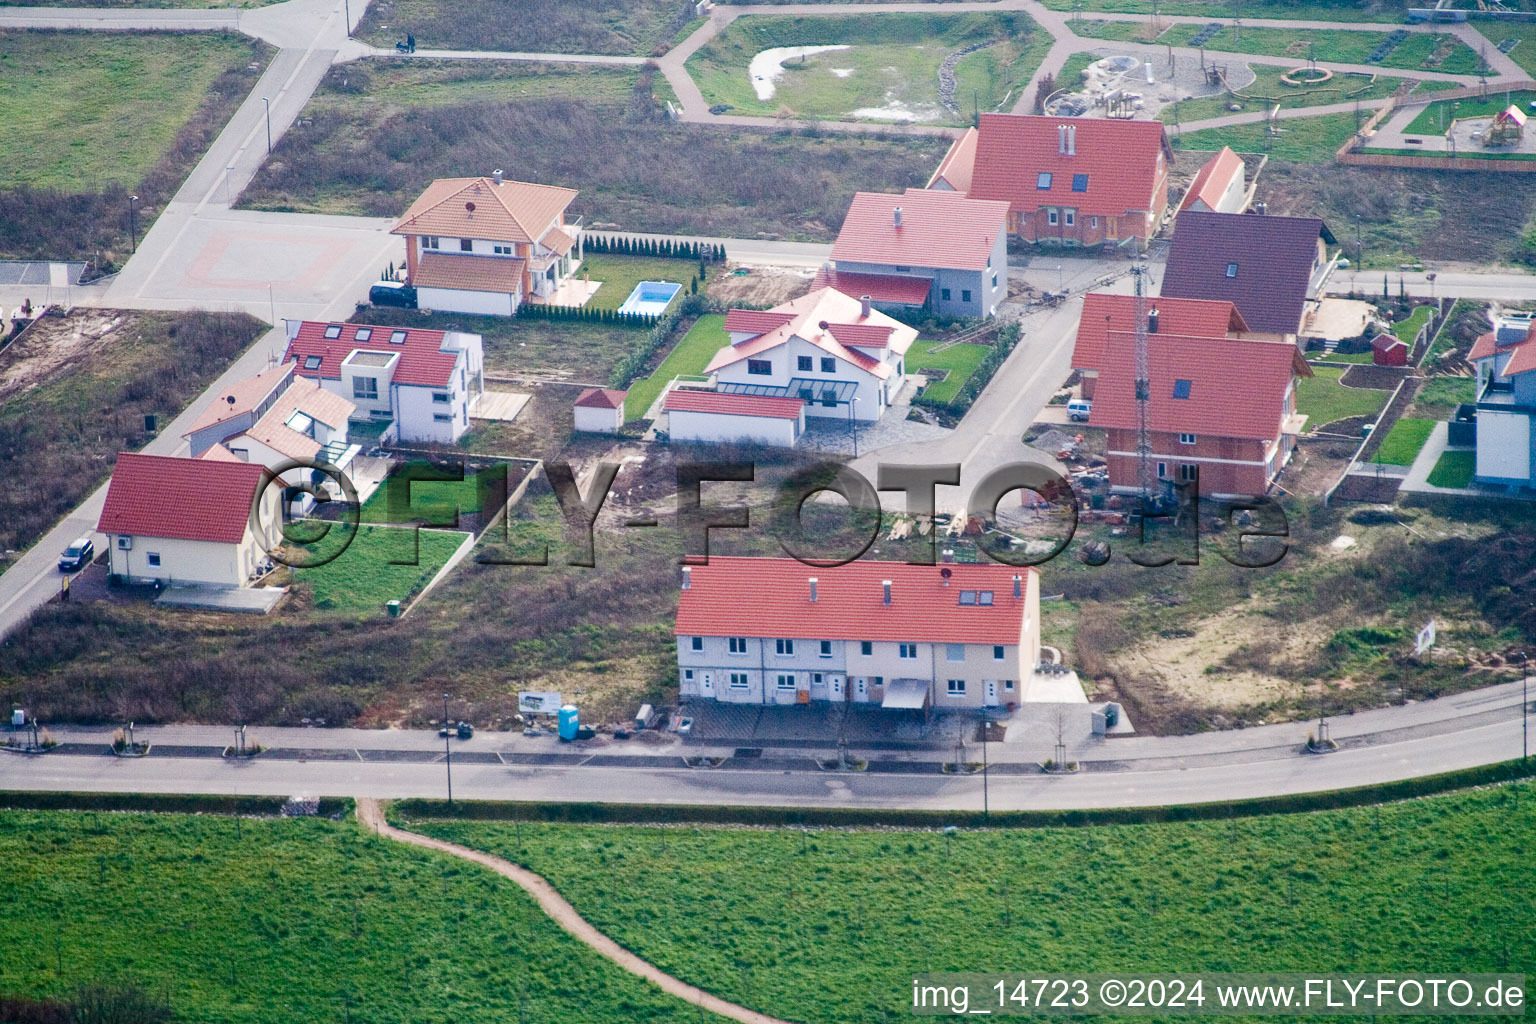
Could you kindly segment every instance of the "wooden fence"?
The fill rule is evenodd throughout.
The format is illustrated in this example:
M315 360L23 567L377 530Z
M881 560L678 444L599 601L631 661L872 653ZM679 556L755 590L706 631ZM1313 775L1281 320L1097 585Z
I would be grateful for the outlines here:
M1536 172L1536 159L1509 159L1500 156L1409 154L1387 151L1374 152L1361 148L1369 135L1397 110L1446 100L1483 99L1499 94L1536 90L1536 80L1499 82L1498 88L1480 85L1414 95L1410 97L1395 94L1335 151L1335 162L1348 165L1419 169L1529 173Z

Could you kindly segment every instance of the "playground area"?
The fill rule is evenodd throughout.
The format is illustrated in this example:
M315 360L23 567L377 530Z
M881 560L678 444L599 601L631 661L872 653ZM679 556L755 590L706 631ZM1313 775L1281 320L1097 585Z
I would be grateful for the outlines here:
M1437 155L1512 159L1536 157L1536 125L1529 124L1531 92L1491 94L1488 98L1405 106L1395 110L1364 144L1364 151L1419 152Z

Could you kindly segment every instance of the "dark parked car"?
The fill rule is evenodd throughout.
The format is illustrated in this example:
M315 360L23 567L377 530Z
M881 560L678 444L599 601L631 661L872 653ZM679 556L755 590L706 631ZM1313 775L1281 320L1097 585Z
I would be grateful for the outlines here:
M58 564L60 572L73 572L82 569L90 564L94 557L94 543L90 537L81 537L71 544L60 556Z
M417 293L415 288L398 282L379 281L370 288L369 302L374 305L413 309L417 308Z

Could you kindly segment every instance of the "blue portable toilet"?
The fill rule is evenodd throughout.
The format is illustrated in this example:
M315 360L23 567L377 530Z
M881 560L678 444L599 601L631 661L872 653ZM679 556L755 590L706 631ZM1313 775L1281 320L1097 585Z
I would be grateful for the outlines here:
M568 703L560 708L558 714L558 736L561 741L570 741L576 739L579 726L577 706Z

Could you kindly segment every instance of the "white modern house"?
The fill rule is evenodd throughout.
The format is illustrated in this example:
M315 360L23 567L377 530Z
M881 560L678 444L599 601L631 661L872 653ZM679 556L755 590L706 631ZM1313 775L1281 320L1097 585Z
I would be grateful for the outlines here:
M486 315L512 316L524 301L582 305L596 288L571 279L582 260L580 221L567 222L566 209L578 194L575 190L533 183L505 180L499 169L490 177L455 178L434 180L391 231L405 237L407 282L416 289L418 308Z
M263 574L269 562L267 553L281 542L280 488L266 485L271 475L263 465L234 458L185 458L123 453L117 458L97 529L106 535L111 576L132 583L191 584L231 588L246 586Z
M384 422L383 440L410 443L454 443L468 428L471 408L484 390L482 340L479 334L345 323L287 320L286 326L289 342L284 360L295 364L294 372L353 404L352 421Z
M1476 370L1476 461L1473 479L1477 482L1505 487L1513 493L1525 488L1536 488L1536 314L1516 313L1500 317L1493 330L1478 339L1467 357Z
M846 701L895 709L1017 707L1023 703L1040 659L1039 576L1035 570L996 564L919 565L862 560L831 568L809 566L794 559L714 557L705 565L685 566L675 628L681 697L747 704L801 704L819 701Z
M725 342L706 367L706 380L682 382L666 395L663 405L673 439L712 442L752 441L789 446L797 440L811 417L866 425L881 419L905 381L905 356L918 332L876 309L869 298L857 299L825 286L770 310L729 310L724 323Z

